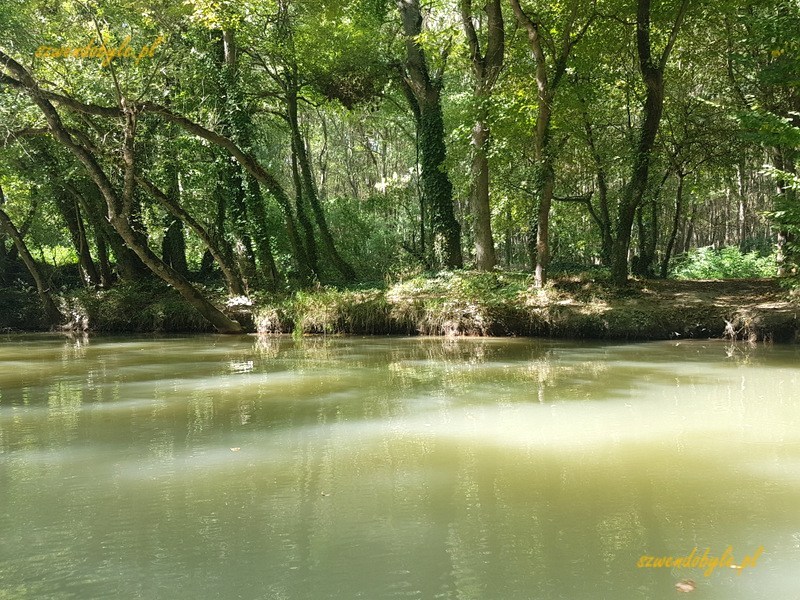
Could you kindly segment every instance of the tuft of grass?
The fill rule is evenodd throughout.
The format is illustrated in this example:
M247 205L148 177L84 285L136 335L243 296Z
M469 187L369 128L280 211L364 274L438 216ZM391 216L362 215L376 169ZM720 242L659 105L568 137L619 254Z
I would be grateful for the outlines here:
M380 290L338 290L330 288L323 288L318 291L308 292L296 292L285 304L285 313L294 324L294 329L304 333L328 334L341 333L368 334L380 334L393 333L389 316L390 309L384 293Z

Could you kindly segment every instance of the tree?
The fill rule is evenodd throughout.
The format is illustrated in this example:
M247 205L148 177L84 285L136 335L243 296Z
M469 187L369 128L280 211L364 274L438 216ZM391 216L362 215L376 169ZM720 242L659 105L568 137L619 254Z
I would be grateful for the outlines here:
M399 12L405 44L406 57L399 65L401 84L415 119L420 153L422 192L424 201L430 207L433 232L440 242L445 266L449 268L460 268L463 264L460 226L455 217L452 195L453 186L444 166L447 151L441 100L443 85L444 67L449 49L449 44L444 48L441 66L431 70L426 52L420 40L423 29L423 16L419 0L397 0L397 7Z
M49 325L55 327L65 323L65 318L56 305L33 258L28 249L22 236L6 212L2 208L5 203L5 195L0 185L0 230L8 236L12 241L35 283L37 291L43 306Z
M538 101L534 138L535 158L537 162L535 177L535 192L538 199L536 246L535 283L539 288L545 284L550 256L549 233L549 220L555 185L555 151L552 145L551 124L556 94L567 68L570 55L575 46L587 32L594 18L592 11L579 26L578 19L588 3L577 0L570 2L563 15L558 40L550 33L552 26L544 23L540 15L524 11L518 0L510 0L518 23L526 30L530 47L536 66L535 76Z
M487 15L485 53L481 53L481 45L475 25L471 0L461 0L461 17L475 79L474 92L477 114L471 137L473 149L471 206L475 239L476 265L479 270L490 271L495 267L496 259L491 225L490 182L488 151L490 136L488 113L492 90L502 69L504 56L505 32L500 0L489 0L484 9Z
M628 253L630 246L632 228L636 211L641 203L647 189L654 145L663 113L664 99L664 72L689 7L689 0L680 1L667 41L659 54L654 55L651 38L651 0L637 0L636 29L636 45L640 74L646 90L637 142L635 147L629 182L623 190L617 211L616 234L612 251L612 278L617 285L626 285L628 278Z
M0 62L17 81L41 111L53 138L73 154L84 167L101 192L106 202L109 221L128 247L133 250L146 266L167 283L172 286L221 333L238 333L242 331L241 325L225 315L216 307L187 280L155 255L131 224L131 216L134 203L135 182L135 137L137 114L124 97L120 97L119 111L124 115L122 155L124 163L123 190L117 191L95 156L68 131L55 107L43 94L39 85L22 65L0 50Z

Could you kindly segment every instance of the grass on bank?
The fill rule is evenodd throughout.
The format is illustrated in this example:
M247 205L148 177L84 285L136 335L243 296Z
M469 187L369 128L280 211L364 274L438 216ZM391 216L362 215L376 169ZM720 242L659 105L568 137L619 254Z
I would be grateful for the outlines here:
M558 276L543 289L535 289L531 275L517 272L482 273L465 271L420 274L395 282L355 288L321 287L276 295L255 293L248 299L228 299L221 288L202 287L203 292L251 331L263 333L324 334L370 334L503 336L508 335L608 339L679 339L689 337L722 337L728 322L747 322L740 336L788 339L795 335L796 323L781 311L777 322L763 319L742 305L742 290L749 282L693 282L670 280L635 281L625 290L612 287L604 270ZM61 309L70 316L74 327L99 332L206 332L212 329L176 292L159 282L123 283L105 291L76 290L60 294ZM31 289L29 294L15 293L12 311L0 311L0 328L35 329L36 296ZM780 289L776 282L761 280L745 304L754 306L779 300Z

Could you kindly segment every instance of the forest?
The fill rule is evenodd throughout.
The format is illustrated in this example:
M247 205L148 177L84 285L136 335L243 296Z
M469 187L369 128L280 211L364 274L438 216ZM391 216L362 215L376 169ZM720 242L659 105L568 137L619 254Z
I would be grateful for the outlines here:
M221 333L284 329L279 308L255 323L250 307L290 301L306 311L348 298L389 311L388 290L416 281L426 299L458 292L468 299L489 294L553 293L553 282L595 282L622 298L632 284L678 290L679 279L776 278L796 287L800 220L800 4L795 0L457 0L222 0L153 1L5 0L0 9L0 301L17 328L57 327L81 320L86 311L140 314L154 297L169 297L192 311L192 319ZM358 331L383 330L360 312ZM472 310L466 301L456 321Z

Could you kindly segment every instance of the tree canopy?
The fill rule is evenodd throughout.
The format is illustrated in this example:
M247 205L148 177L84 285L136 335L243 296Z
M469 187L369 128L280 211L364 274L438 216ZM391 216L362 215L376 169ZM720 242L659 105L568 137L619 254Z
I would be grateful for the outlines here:
M62 285L108 288L123 280L160 279L176 290L220 332L239 332L243 327L212 300L211 289L221 287L230 298L324 284L353 286L425 269L530 270L541 287L553 273L598 269L623 286L630 276L667 278L694 248L733 248L775 258L781 275L796 275L800 138L800 6L793 0L568 0L553 3L536 0L308 0L145 2L6 0L0 10L0 282L8 287L22 281L38 292L54 325L63 317L49 296L54 269L73 270Z

